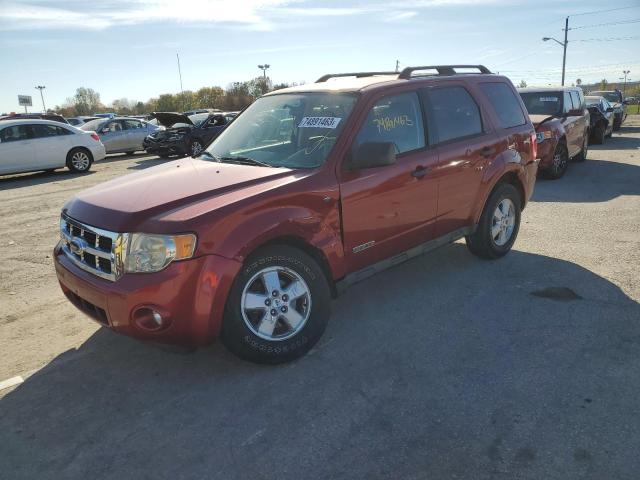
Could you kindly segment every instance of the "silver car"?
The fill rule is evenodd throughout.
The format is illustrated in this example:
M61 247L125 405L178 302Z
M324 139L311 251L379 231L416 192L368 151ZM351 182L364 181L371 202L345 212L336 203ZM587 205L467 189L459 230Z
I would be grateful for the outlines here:
M112 119L104 118L96 119L83 124L79 128L88 131L95 131L99 136L101 141L105 146L107 153L124 153L131 154L137 151L144 150L143 145L143 141L147 135L159 129L159 127L143 120L126 117L117 117Z

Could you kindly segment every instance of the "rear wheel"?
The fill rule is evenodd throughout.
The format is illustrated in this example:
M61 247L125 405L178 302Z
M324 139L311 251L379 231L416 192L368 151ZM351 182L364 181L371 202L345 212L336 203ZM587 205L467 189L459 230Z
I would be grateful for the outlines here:
M579 162L583 162L587 159L589 138L588 131L585 131L583 139L583 144L581 152L575 157L574 156L574 161Z
M93 162L93 158L91 152L83 148L73 148L68 154L66 163L68 168L73 172L81 173L89 170Z
M567 147L564 142L559 142L556 147L554 153L553 160L551 166L547 169L543 170L543 174L546 178L551 179L558 179L562 177L565 173L567 169L569 160Z
M521 201L519 192L513 184L504 183L497 186L489 198L485 206L475 233L465 238L467 246L472 253L482 258L489 259L494 259L504 256L513 246L519 230L521 211Z
M259 250L250 257L237 277L227 300L221 338L227 348L242 358L258 363L276 364L293 360L305 354L322 336L329 318L330 290L323 271L314 259L302 251L288 246L271 246Z

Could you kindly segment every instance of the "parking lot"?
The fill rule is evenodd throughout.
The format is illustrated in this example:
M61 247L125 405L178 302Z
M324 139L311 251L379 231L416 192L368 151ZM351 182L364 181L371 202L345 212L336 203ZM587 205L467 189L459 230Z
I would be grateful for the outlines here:
M571 164L565 177L556 181L539 180L531 203L524 211L519 236L512 253L494 263L477 259L459 242L404 264L354 286L334 302L332 319L324 337L309 355L293 363L272 368L242 362L218 344L192 353L169 351L103 330L73 307L59 290L50 253L58 238L58 216L64 201L82 188L167 161L144 154L109 156L82 176L61 171L0 177L0 351L0 381L22 375L25 383L0 391L0 477L13 479L52 478L214 478L237 479L417 478L637 479L640 468L640 304L640 116L634 115L603 146L591 146L587 162Z

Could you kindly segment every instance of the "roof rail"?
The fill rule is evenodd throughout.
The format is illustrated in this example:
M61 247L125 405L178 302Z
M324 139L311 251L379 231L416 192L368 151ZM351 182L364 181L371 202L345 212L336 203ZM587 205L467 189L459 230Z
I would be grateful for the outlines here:
M411 79L413 71L428 70L436 70L439 75L454 75L458 73L455 69L462 68L473 68L478 69L480 74L491 74L492 72L483 65L436 65L434 66L429 66L407 67L402 70L398 77L400 79Z
M348 73L328 74L324 75L317 80L316 83L321 83L326 81L331 78L342 77L355 77L357 78L374 76L379 75L395 75L399 72L393 71L382 71L378 72L358 72Z

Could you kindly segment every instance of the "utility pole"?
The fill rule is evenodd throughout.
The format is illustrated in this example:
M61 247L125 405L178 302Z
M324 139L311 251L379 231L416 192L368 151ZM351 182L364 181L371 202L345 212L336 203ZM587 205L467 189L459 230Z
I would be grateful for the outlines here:
M181 69L179 55L180 54L176 53L179 75L181 91L181 102L182 110L184 110L184 96L182 78L181 73Z
M40 93L43 106L43 113L46 113L46 109L44 100L43 95L43 90L47 87L43 85L39 85L34 88L40 90ZM26 112L26 107L25 110Z
M566 57L568 38L568 27L569 17L567 16L565 20L564 38L563 51L563 57L562 76L562 80L561 85L564 86L565 84L565 73L566 61Z

